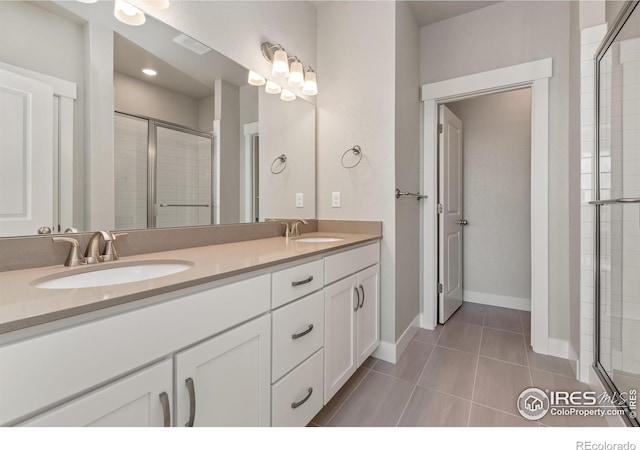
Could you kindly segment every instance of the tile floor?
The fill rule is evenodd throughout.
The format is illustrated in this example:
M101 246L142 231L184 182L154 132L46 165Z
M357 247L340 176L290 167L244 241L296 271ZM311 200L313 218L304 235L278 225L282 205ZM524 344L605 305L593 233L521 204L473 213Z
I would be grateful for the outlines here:
M523 419L516 410L516 399L525 387L535 386L544 389L560 389L583 390L590 387L575 380L573 369L567 360L533 353L530 346L530 312L466 303L443 325L432 331L420 329L396 365L370 357L364 364L312 421L311 426L565 426L607 426L606 420L601 418L566 417L546 416L539 423Z

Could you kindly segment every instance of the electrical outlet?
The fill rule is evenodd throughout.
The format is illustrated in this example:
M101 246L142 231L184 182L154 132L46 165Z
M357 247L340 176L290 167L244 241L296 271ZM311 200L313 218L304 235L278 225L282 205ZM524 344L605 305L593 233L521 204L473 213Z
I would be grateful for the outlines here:
M296 193L296 208L303 208L304 206L304 194L302 193Z
M332 192L332 207L335 208L340 208L341 206L341 193L339 192Z

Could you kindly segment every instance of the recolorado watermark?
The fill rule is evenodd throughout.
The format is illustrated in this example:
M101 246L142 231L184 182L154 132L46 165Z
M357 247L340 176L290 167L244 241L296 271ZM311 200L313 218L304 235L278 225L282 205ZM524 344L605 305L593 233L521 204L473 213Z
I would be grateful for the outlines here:
M535 387L526 389L520 394L517 400L517 408L523 418L530 420L540 420L548 414L555 416L579 416L586 417L595 416L600 417L625 415L625 411L619 407L624 406L630 411L630 417L636 418L637 390L633 388L627 392L616 394L612 396L606 393L599 394L593 391L565 391L543 390ZM582 447L586 450L617 450L619 447ZM627 450L621 446L619 450Z
M636 444L628 441L624 443L598 442L586 441L576 441L576 450L636 450Z

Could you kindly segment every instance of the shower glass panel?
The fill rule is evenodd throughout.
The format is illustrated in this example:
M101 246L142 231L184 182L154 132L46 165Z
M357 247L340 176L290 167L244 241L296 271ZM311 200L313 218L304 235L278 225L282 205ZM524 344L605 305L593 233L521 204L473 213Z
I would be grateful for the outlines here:
M597 371L613 393L624 399L628 423L638 425L633 399L640 385L640 10L636 1L623 12L618 26L613 28L607 43L599 53L597 58L598 94L597 166L598 172L596 184L597 194L596 201L590 202L596 206L596 260L597 339Z
M212 168L213 140L211 135L149 119L116 112L114 120L115 174L115 228L119 230L210 225L214 223L212 219Z
M185 226L208 225L212 224L212 179L211 174L212 138L160 125L157 128L157 142L156 199L157 207L156 227L180 227Z
M147 200L148 144L149 124L148 120L116 113L114 120L114 155L115 177L115 229L119 230L128 229L147 229Z

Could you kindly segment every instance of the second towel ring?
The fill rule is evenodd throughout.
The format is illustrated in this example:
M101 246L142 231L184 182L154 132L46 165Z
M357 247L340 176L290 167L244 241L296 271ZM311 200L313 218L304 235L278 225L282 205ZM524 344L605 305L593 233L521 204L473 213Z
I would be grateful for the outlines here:
M271 165L271 173L274 174L279 174L283 172L286 168L286 164L287 158L285 154L282 154L274 159ZM278 171L274 171L274 166L279 160L282 165L282 168Z
M353 147L344 152L341 159L341 163L344 168L349 169L356 167L361 161L362 159L362 150L360 146L358 145L354 145ZM355 164L349 166L345 165L344 160L345 156L350 152L353 152L354 155L359 157Z

